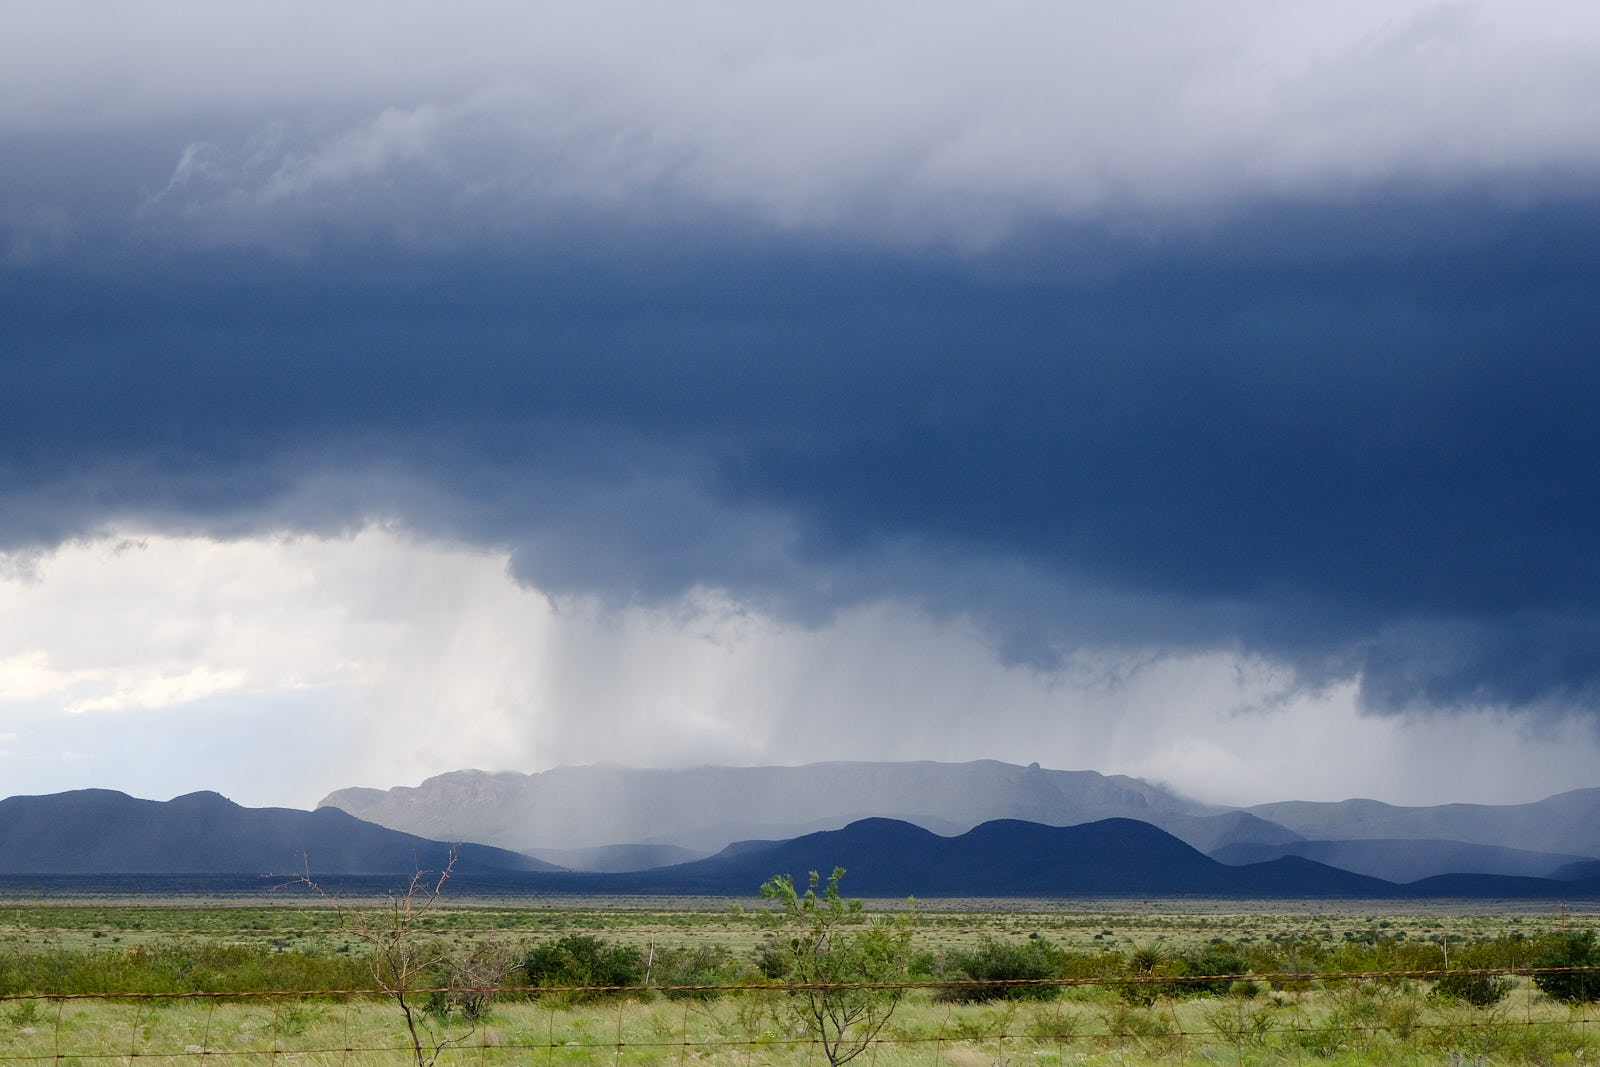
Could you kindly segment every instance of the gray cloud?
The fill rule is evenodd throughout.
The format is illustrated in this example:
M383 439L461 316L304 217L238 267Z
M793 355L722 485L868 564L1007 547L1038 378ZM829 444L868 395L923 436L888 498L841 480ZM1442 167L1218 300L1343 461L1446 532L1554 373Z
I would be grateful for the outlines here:
M1101 11L1025 4L979 19L955 5L684 14L645 6L470 6L445 15L353 6L114 12L69 32L72 7L27 9L28 29L0 47L0 152L17 163L0 190L0 321L8 356L0 416L0 542L43 546L124 521L232 537L285 529L327 532L393 517L420 534L504 548L517 577L546 591L661 603L704 586L808 623L877 599L977 621L1013 661L1052 666L1076 648L1241 649L1287 666L1313 687L1358 679L1369 708L1595 710L1600 510L1584 491L1600 456L1592 415L1600 206L1593 196L1600 17L1581 4L1473 5L1123 5Z
M0 62L0 129L16 136L65 133L91 139L137 129L189 130L145 192L214 239L268 241L285 222L325 219L348 232L368 220L403 238L438 238L580 205L653 217L663 198L749 215L767 225L990 246L1036 215L1079 218L1145 209L1208 211L1257 197L1340 197L1382 180L1453 181L1593 165L1600 143L1586 108L1599 86L1600 18L1581 3L1543 2L1509 8L1467 3L1300 5L1246 2L1210 10L1172 3L1129 3L1106 9L1023 3L976 15L957 4L663 10L640 4L549 5L489 3L401 12L377 5L233 5L213 12L165 4L116 13L72 5L22 6Z

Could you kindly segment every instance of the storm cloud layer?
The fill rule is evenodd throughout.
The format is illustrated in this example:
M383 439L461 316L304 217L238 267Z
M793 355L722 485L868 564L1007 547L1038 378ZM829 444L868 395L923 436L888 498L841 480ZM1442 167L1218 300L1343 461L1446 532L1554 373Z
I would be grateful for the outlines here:
M1007 660L1052 670L1077 649L1234 651L1279 665L1307 688L1355 683L1370 711L1600 711L1600 363L1600 137L1590 112L1600 86L1600 18L1584 5L1235 4L1205 15L1189 5L1007 5L990 16L942 5L794 11L474 5L447 19L420 8L244 6L238 16L175 4L73 24L69 7L11 4L0 86L0 546L19 554L126 525L223 538L396 524L419 537L507 550L515 577L539 591L660 605L704 589L804 626L883 600L975 625Z

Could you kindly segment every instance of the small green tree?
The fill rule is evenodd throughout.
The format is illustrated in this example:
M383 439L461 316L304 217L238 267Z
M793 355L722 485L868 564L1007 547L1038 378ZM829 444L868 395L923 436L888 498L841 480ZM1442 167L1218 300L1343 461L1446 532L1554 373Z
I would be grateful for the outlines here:
M905 995L904 983L908 970L916 902L908 898L906 909L889 921L866 921L860 900L845 901L837 890L845 869L836 867L819 897L819 872L810 872L808 889L800 895L788 874L775 876L761 887L760 895L777 903L780 922L788 928L789 979L793 988L792 1006L798 1019L821 1045L832 1067L849 1062L866 1049L881 1031Z

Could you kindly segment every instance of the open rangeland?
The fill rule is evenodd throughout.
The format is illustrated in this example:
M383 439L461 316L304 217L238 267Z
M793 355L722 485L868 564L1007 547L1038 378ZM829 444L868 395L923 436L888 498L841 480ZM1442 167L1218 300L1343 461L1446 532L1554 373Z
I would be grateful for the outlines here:
M928 901L918 906L905 975L914 983L856 1062L880 1064L1116 1063L1585 1063L1600 1059L1600 1005L1554 997L1527 975L1424 973L1523 969L1547 963L1552 948L1600 927L1600 908L1434 903L1405 908L1346 901L1264 903L1193 901ZM327 993L375 986L373 937L395 901L384 898L321 899L287 889L256 898L147 900L124 897L9 898L0 909L0 1062L196 1062L211 1055L242 1063L415 1063L418 1051L396 996ZM440 899L400 932L404 950L423 965L404 982L425 1057L444 1044L436 1062L826 1064L829 1058L806 1019L806 996L784 990L783 954L797 932L759 902L695 899ZM875 902L834 932L841 939L902 907L904 902ZM625 992L530 991L530 986L645 985ZM490 998L427 989L486 985L502 990ZM949 985L976 978L1017 980L1010 986ZM679 984L748 987L675 991Z

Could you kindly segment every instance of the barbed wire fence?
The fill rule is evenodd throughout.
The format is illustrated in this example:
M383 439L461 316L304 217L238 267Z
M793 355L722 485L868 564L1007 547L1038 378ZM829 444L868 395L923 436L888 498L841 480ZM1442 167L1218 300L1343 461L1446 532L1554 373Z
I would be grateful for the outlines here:
M819 1038L780 1023L783 999L819 989L926 991L935 995L867 1045L868 1063L895 1052L942 1066L959 1050L976 1051L996 1065L1025 1052L1067 1059L1070 1053L1122 1052L1163 1061L1214 1061L1220 1052L1240 1061L1275 1051L1279 1062L1312 1062L1386 1039L1433 1050L1459 1063L1545 1060L1600 1052L1600 1005L1584 1001L1567 1007L1533 995L1520 997L1515 1007L1421 1009L1419 998L1396 996L1396 984L1471 976L1532 978L1552 974L1591 975L1600 984L1600 967L1498 967L1494 968L974 979L816 985L764 983L627 986L442 986L408 991L417 998L492 997L492 1011L477 1020L453 1023L464 1035L439 1054L439 1063L595 1063L600 1053L617 1062L690 1062L734 1057L740 1062L824 1063ZM411 1062L414 1050L399 1032L382 988L222 992L0 993L0 1064L188 1062L217 1056L230 1063L320 1063ZM1138 990L1160 995L1087 1000L999 999L961 1005L954 1001L981 991L1000 996L1062 990ZM1209 989L1233 983L1267 983L1279 989L1270 996L1177 997L1186 984L1203 984ZM1312 1007L1305 1002L1308 987L1322 998Z

